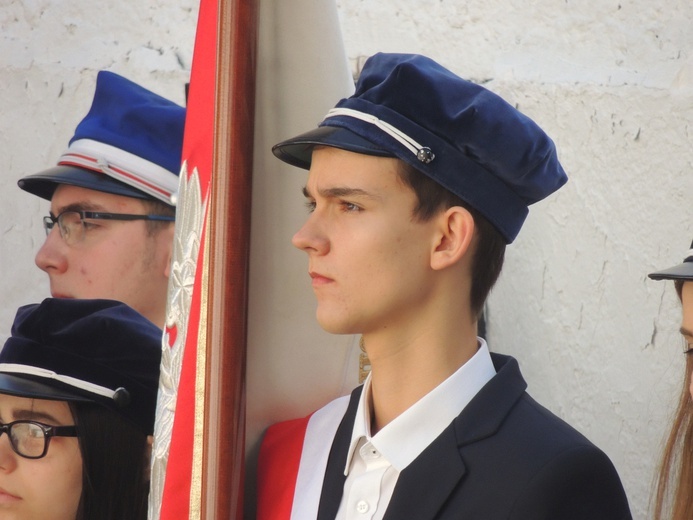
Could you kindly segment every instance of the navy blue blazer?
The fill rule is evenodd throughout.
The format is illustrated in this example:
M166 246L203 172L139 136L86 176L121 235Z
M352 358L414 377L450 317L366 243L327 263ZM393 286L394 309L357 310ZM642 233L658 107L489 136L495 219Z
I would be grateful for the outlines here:
M515 359L497 354L491 354L497 373L481 390L454 421L400 475L384 520L624 520L632 518L625 493L615 468L606 455L572 427L533 400L526 392L526 385ZM343 473L361 387L352 392L350 404L335 436L329 457L320 500L318 520L334 520L341 500L345 477Z

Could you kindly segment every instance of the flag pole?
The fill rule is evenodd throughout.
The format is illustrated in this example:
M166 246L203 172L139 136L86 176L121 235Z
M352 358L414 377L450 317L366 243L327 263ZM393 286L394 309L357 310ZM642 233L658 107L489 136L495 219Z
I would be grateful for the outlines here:
M205 418L202 484L202 518L208 520L241 519L243 510L243 496L245 416L245 380L249 252L257 45L257 0L218 0L218 23L214 147L210 215L209 298L207 308L207 323L205 395Z

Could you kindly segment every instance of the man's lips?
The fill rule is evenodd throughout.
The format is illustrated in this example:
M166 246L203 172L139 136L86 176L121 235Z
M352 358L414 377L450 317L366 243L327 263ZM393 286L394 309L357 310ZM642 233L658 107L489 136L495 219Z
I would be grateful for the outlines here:
M330 283L334 281L333 279L316 272L310 270L309 274L312 280L313 287L323 285Z
M5 502L10 502L18 500L21 498L7 491L2 488L0 488L0 503Z

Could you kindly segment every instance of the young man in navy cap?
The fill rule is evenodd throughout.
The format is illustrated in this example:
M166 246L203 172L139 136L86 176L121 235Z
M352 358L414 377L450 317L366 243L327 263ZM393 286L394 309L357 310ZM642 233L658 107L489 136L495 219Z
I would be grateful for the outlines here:
M276 145L273 153L286 162L310 170L304 191L310 215L293 238L294 245L308 254L308 271L318 303L316 316L323 329L336 334L361 334L373 369L363 386L304 419L271 426L264 439L259 462L258 519L297 519L527 519L630 519L627 500L618 476L608 457L574 429L530 398L515 359L490 352L484 340L477 337L477 321L486 298L500 272L506 244L514 240L532 204L554 192L567 181L552 142L537 125L488 90L466 81L423 56L379 54L367 60L353 96L338 103L317 129Z
M110 298L127 303L161 328L164 326L168 278L172 253L176 196L181 157L185 109L114 73L103 71L98 74L94 99L90 111L78 125L68 148L55 167L20 179L18 183L22 189L51 201L50 215L43 219L48 238L35 257L36 264L49 275L51 296L61 298Z

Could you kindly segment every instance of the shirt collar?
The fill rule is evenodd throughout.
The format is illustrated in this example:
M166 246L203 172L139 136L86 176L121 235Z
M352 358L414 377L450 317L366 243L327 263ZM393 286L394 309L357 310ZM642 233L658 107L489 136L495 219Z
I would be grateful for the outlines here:
M353 455L360 440L364 438L372 443L375 447L398 471L402 471L429 445L434 441L451 422L455 419L478 392L496 374L487 345L483 338L478 338L479 347L476 353L453 374L372 437L370 431L371 374L367 377L360 397L345 467L345 475L348 474Z

